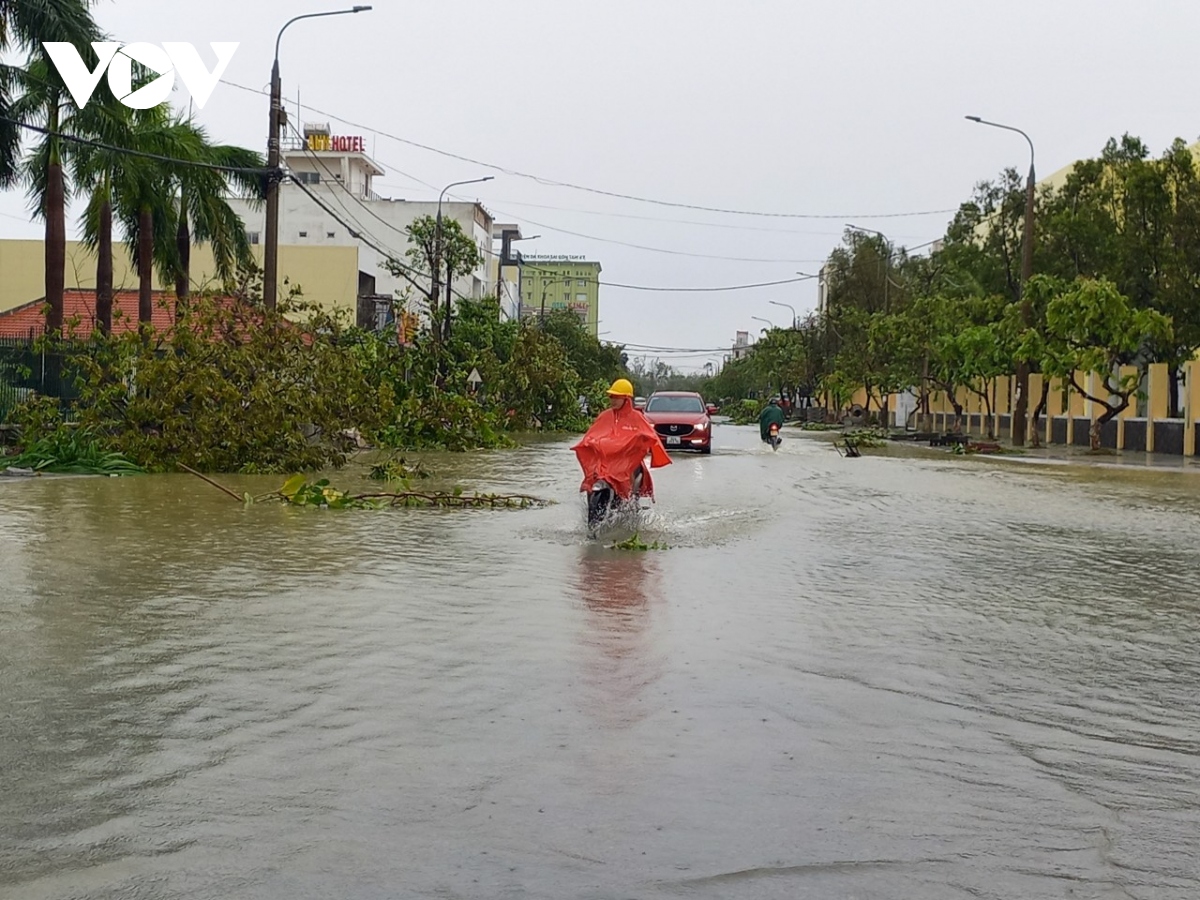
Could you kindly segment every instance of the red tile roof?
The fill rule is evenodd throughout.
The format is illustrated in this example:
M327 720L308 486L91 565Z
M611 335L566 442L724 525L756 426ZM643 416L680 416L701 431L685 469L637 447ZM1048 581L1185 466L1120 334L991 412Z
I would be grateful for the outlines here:
M45 300L42 298L0 313L0 337L15 338L39 337L43 332L45 324ZM75 334L82 337L90 335L96 326L95 307L95 291L87 289L67 289L64 293L64 331L72 331L72 321L79 320L73 329ZM137 330L139 300L137 291L114 291L112 329L115 335ZM155 291L153 295L152 324L155 330L168 330L174 323L175 295L169 292Z

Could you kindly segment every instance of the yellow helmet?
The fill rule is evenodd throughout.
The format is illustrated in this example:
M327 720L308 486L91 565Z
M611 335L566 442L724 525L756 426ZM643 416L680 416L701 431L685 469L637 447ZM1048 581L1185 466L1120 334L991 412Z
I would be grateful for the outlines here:
M607 392L609 396L622 396L631 398L634 397L634 388L630 381L622 378L615 381Z

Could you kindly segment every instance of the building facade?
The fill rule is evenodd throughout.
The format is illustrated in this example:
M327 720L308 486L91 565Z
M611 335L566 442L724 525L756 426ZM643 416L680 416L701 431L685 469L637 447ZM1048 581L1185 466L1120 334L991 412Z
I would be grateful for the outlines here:
M387 173L366 154L362 136L331 134L328 124L309 124L304 127L304 136L283 142L283 164L300 184L284 181L279 188L279 241L281 258L285 248L354 247L357 251L359 276L356 296L393 302L396 312L421 312L430 277L411 270L408 278L391 272L386 262L392 256L409 266L406 228L421 216L437 217L440 205L435 201L413 201L381 197L374 189L374 179ZM463 232L479 246L482 261L471 273L454 279L454 296L476 299L496 293L498 266L493 251L493 218L479 202L444 201L441 205L442 220L456 220ZM261 244L265 233L265 206L235 198L231 204L242 220L252 244ZM280 272L281 292L284 273Z
M569 309L577 314L592 335L597 337L599 329L599 295L601 264L581 256L550 255L522 256L520 296L522 316L539 316L557 309Z
M306 299L330 310L342 309L353 314L360 285L360 262L357 248L350 246L305 247L280 245L278 266L281 284L300 286ZM0 313L45 297L44 244L42 240L0 239ZM69 240L66 245L65 289L96 290L97 254L81 242ZM197 292L222 289L209 245L193 246L190 263L192 289ZM115 243L113 250L113 284L116 291L136 290L140 280L125 244ZM153 284L156 290L174 290L174 282L163 282L155 271ZM256 262L261 267L263 244L250 247Z

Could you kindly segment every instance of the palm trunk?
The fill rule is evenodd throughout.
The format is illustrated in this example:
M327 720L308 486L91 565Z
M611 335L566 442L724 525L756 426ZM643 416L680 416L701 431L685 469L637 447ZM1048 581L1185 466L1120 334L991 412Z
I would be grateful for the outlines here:
M110 335L112 327L113 287L112 224L112 205L109 185L105 184L103 188L105 195L99 211L96 287L96 307L95 311L97 326L103 335Z
M139 211L139 229L137 258L139 281L139 325L150 324L152 320L153 308L153 214L151 206L143 204Z
M190 235L186 209L183 196L181 194L179 223L177 231L176 240L178 256L178 267L176 273L175 286L176 300L175 317L177 322L182 311L187 305L190 293Z
M65 190L63 169L56 140L53 136L47 172L47 182L44 214L45 224L44 276L45 300L49 307L46 316L46 334L61 337L64 319L65 255ZM51 107L49 128L53 133L58 131L57 101Z

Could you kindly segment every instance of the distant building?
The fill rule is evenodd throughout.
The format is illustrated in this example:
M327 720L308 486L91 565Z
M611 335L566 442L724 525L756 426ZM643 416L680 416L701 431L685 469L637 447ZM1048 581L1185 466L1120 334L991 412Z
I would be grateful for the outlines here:
M389 255L409 265L405 254L409 247L405 230L417 217L438 215L438 202L382 198L374 189L373 180L386 172L366 154L363 137L331 134L328 124L305 124L303 137L283 141L283 165L301 184L284 181L279 188L279 242L282 258L283 248L344 246L357 248L359 274L356 297L346 298L345 305L358 305L360 321L364 318L364 304L357 300L375 300L384 305L405 297L408 306L397 305L394 313L423 310L422 297L429 283L428 275L409 274L419 287L403 276L396 276L386 267ZM496 263L492 250L493 218L480 203L445 200L441 205L442 220L455 220L480 249L482 261L473 272L454 281L456 296L478 299L497 292ZM252 245L262 244L265 232L265 206L238 199L230 201L243 222ZM280 267L281 293L285 273Z
M826 263L820 268L818 279L818 290L817 313L820 314L824 313L829 290L829 284L831 268L830 264Z
M753 346L750 341L750 335L748 331L737 331L732 350L732 359L735 360L741 359L748 355Z
M522 256L521 277L521 308L523 316L537 316L558 309L569 309L578 314L592 336L598 335L599 313L599 295L601 264L581 256L538 255Z
M493 242L499 242L499 249L494 249L489 258L492 279L503 316L507 319L519 318L521 311L521 274L520 255L511 244L522 239L520 226L515 224L494 224L492 234Z

